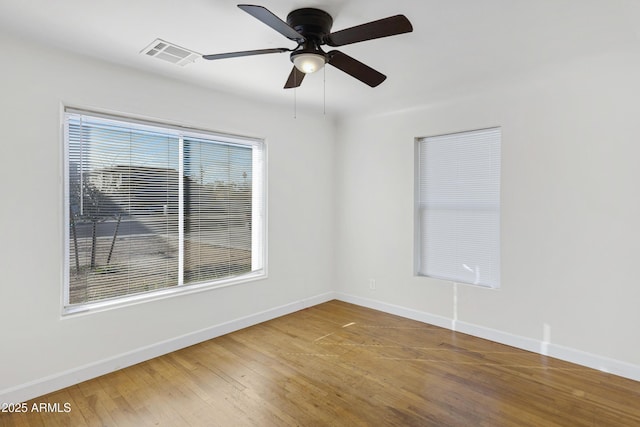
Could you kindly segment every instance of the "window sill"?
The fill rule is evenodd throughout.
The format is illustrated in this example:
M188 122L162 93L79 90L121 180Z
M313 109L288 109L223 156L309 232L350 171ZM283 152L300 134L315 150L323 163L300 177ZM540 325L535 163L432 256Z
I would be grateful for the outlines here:
M267 275L264 270L238 277L212 282L205 282L162 289L157 291L142 293L84 304L77 304L63 307L62 314L62 318L69 318L81 315L86 315L105 311L169 298L197 293L238 285L245 283L266 279Z

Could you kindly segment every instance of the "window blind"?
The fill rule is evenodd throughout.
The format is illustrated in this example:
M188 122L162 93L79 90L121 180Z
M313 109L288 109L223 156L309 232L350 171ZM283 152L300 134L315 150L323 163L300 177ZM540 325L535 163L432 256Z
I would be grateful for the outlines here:
M263 141L185 131L181 129L68 111L65 115L65 128L68 214L66 306L80 305L196 283L214 282L262 271L264 267L264 168Z
M185 283L196 282L250 272L252 268L251 254L252 178L252 148L230 145L212 144L204 140L190 138L184 140L185 190L185 250Z
M490 287L500 287L500 186L501 132L500 128L473 131L425 138L417 141L417 247L417 274L425 276Z

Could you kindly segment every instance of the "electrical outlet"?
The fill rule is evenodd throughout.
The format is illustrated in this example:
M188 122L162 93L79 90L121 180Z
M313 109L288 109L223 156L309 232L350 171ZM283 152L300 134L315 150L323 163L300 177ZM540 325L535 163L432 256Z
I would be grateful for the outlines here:
M369 287L371 290L375 290L376 288L376 280L374 279L369 279Z

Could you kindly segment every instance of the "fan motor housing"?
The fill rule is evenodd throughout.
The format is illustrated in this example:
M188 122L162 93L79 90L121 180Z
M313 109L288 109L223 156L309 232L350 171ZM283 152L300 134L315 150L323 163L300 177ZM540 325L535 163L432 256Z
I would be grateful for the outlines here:
M290 12L287 17L287 23L299 33L308 38L312 38L318 41L322 41L326 35L330 34L330 32L333 22L331 15L324 11L313 8L302 8Z

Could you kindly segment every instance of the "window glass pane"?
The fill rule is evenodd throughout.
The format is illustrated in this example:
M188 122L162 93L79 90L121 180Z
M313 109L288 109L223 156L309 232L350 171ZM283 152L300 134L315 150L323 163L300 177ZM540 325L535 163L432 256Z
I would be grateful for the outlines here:
M69 181L70 226L69 231L69 304L84 303L163 288L176 285L178 273L178 235L177 231L178 195L178 137L163 132L122 126L108 121L75 115L68 118Z
M252 209L252 148L189 138L185 138L184 145L185 242L185 283L195 282L238 275L252 271L252 233L251 229Z
M494 287L499 287L500 280L500 128L424 138L418 141L418 168L417 233L419 254L417 254L418 274L459 282Z

